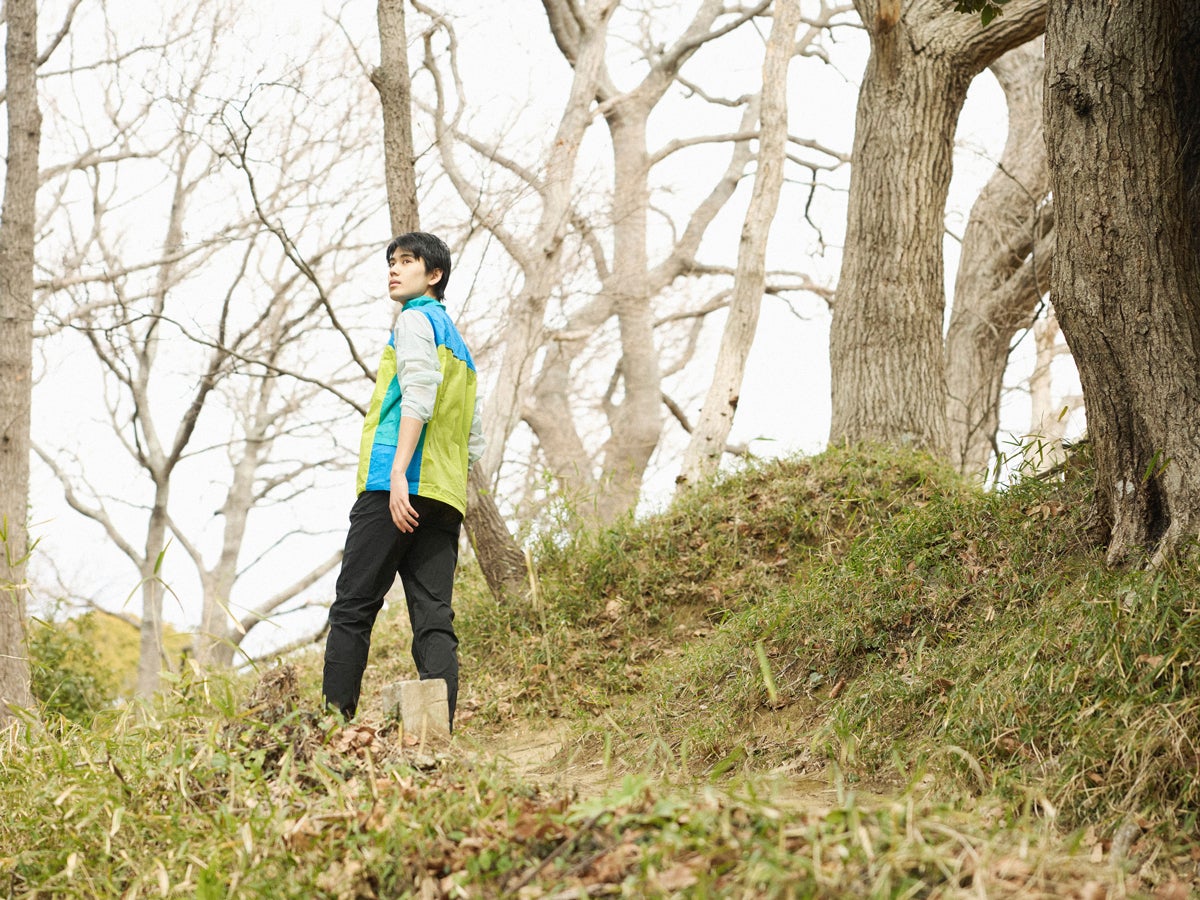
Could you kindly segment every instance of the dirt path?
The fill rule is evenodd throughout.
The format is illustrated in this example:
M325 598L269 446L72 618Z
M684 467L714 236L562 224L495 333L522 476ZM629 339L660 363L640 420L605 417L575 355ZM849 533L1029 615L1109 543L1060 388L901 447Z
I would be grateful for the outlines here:
M604 762L576 747L571 727L568 723L556 722L547 727L540 728L523 723L493 735L471 734L469 741L478 759L504 766L522 778L549 789L564 790L582 798L596 796L616 787L632 771L620 765L605 767ZM800 773L783 770L750 775L759 798L781 807L796 809L827 809L837 804L837 790L825 773ZM703 778L685 779L676 785L714 786L723 794L737 793L743 780L735 776L713 783ZM864 791L855 793L864 800Z
M569 724L557 721L541 729L522 722L496 734L486 735L476 733L459 739L470 745L478 758L500 765L524 779L548 788L555 788L583 796L594 796L619 783L623 774L612 769L606 770L601 760L583 758L584 754L572 749L573 734Z

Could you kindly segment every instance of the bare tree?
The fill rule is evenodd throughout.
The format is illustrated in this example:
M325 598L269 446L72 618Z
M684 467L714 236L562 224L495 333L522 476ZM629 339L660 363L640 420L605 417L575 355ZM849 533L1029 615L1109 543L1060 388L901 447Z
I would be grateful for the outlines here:
M627 89L617 88L607 51L613 18L620 10L613 2L570 3L547 0L543 3L556 45L572 72L571 88L558 127L539 162L508 155L496 141L476 138L463 127L464 91L453 60L456 42L449 24L437 19L447 37L445 50L434 52L427 36L426 71L434 78L436 104L431 110L442 167L467 207L520 270L519 287L504 319L499 385L489 398L489 472L500 466L499 451L523 422L560 489L587 519L605 523L631 509L638 497L646 467L664 432L664 407L676 416L680 408L663 395L664 375L689 361L703 317L728 305L733 267L700 260L701 239L739 185L754 155L751 142L759 138L757 93L735 98L714 97L682 71L701 49L737 31L767 11L769 1L735 11L708 0L671 36L646 12L635 44L641 52L638 81ZM728 162L685 216L670 215L658 207L656 174L679 153L704 145L728 147ZM681 95L699 107L736 117L733 128L676 139L651 148L647 123L665 97ZM604 203L580 196L576 173L578 155L593 120L604 122L612 185L603 191ZM679 279L725 282L697 307L678 315L662 302ZM789 137L790 149L816 157L804 162L816 172L842 164L842 155L814 142ZM490 184L472 179L463 159L468 155L490 167ZM514 205L533 210L534 225L527 230L512 212ZM841 9L825 5L816 18L828 23ZM679 350L678 358L663 357L663 345ZM778 277L768 279L767 292L779 290ZM598 382L602 387L588 395L585 384Z
M384 154L388 203L393 234L419 230L419 217L411 113L411 81L408 58L408 44L403 0L377 0L377 16L380 50L380 64L371 73L370 78L378 93L382 111Z
M832 419L831 442L878 440L913 444L941 454L947 447L943 333L944 297L942 248L945 205L950 178L955 127L969 85L975 75L1007 51L1043 32L1046 0L1012 0L989 26L958 12L949 0L857 0L856 6L871 38L871 49L858 100L845 246L831 329Z
M736 411L745 367L756 329L766 280L766 245L782 186L787 147L787 112L788 68L795 51L795 33L800 21L800 0L778 0L764 61L759 146L753 192L741 234L734 287L713 378L701 414L684 457L680 480L694 482L715 474L726 445Z
M29 668L24 636L24 572L28 554L27 513L29 494L31 394L33 370L32 360L34 240L41 122L37 93L37 5L35 0L8 0L5 9L7 32L5 45L7 124L7 158L3 205L0 211L0 523L5 556L0 570L0 694L0 720L9 717L11 706L26 707L32 705Z
M1050 1L1046 45L1046 130L1054 192L1056 249L1050 293L1064 333L1078 366L1097 463L1097 494L1110 530L1108 562L1149 559L1156 564L1166 560L1200 534L1200 270L1200 27L1196 6L1174 0L1131 0L1113 6Z
M1053 210L1049 200L1049 175L1042 122L1044 63L1040 37L1000 57L990 66L1005 94L1008 110L1008 135L997 169L974 203L964 235L945 350L948 446L951 461L964 473L982 476L996 447L1002 384L1014 335L1032 324L1038 303L1048 291L1050 266L1053 255Z
M329 294L352 276L375 249L355 242L381 208L380 174L360 167L366 122L346 108L344 91L297 90L281 80L264 81L238 102L220 103L210 78L217 69L221 32L228 24L217 9L207 23L210 30L173 58L146 103L161 111L173 112L162 145L120 160L92 159L85 166L93 227L82 234L73 228L70 257L81 261L79 276L48 280L48 287L77 299L66 334L81 333L105 373L107 409L115 436L142 477L146 498L141 538L132 537L126 516L114 515L112 506L129 500L89 485L90 459L71 461L66 450L39 448L43 460L61 479L69 505L98 524L140 573L142 639L138 691L153 692L163 663L161 641L165 554L172 538L194 562L201 587L201 628L194 651L203 664L228 664L248 631L294 601L337 563L338 554L292 571L269 596L247 605L235 602L235 583L263 559L244 560L252 512L303 493L316 473L343 458L334 425L348 402L344 384L364 372L357 359L328 353L329 341L353 342L333 309ZM203 469L223 488L220 541L213 556L171 499ZM122 239L133 225L124 211L130 194L139 194L136 227L145 231L159 214L160 236L149 245ZM324 177L338 177L341 195L334 201L316 187ZM268 542L268 551L304 530L299 524ZM224 211L214 222L208 213L218 201ZM222 452L229 467L217 469ZM147 128L148 143L159 137Z
M384 126L384 166L387 174L388 202L393 235L415 230L420 227L411 118L412 93L403 0L378 0L377 13L381 57L379 66L372 71L371 80L379 92ZM524 557L503 520L482 467L474 465L468 477L468 511L465 524L480 566L490 590L498 599L519 595L527 583Z

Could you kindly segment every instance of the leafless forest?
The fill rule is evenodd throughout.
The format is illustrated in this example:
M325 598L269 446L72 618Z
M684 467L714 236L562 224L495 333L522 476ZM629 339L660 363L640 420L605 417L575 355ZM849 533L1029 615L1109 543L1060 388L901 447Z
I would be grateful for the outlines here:
M1145 357L1148 345L1112 338L1091 341L1081 394L1066 346L1107 329L1113 304L1077 293L1100 258L1136 280L1137 222L1176 223L1163 288L1192 306L1178 327L1158 330L1162 312L1136 314L1179 372L1197 347L1195 89L1169 72L1186 70L1195 42L1171 26L1170 3L1141 3L1184 69L1127 76L1176 85L1178 117L1153 109L1148 124L1088 83L1069 35L1099 26L1059 24L1054 0L1014 0L988 26L947 0L546 0L513 10L507 4L380 0L375 4L115 3L105 0L6 0L7 164L0 248L0 398L6 427L0 472L9 567L17 603L6 605L0 641L13 648L24 609L99 602L143 628L140 691L152 692L162 663L161 621L196 630L196 658L231 666L254 650L311 638L329 601L380 336L391 323L382 252L397 220L389 195L410 191L423 229L440 233L457 254L447 300L473 345L486 397L488 453L473 475L476 509L467 520L480 559L509 559L494 589L520 581L520 543L539 531L601 526L754 456L795 450L779 434L917 444L970 476L1057 461L1066 428L1082 429L1083 393L1107 399L1099 462L1114 530L1112 559L1137 546L1166 553L1195 531L1193 376L1169 384L1130 361ZM991 92L984 115L998 137L970 215L947 218L960 116L973 83ZM1098 245L1089 198L1104 178L1146 179L1140 208L1128 210L1128 256ZM1109 140L1157 137L1154 173L1094 172L1092 193L1063 187ZM1067 196L1076 255L1070 283L1051 279ZM1171 409L1166 430L1143 421L1151 408Z

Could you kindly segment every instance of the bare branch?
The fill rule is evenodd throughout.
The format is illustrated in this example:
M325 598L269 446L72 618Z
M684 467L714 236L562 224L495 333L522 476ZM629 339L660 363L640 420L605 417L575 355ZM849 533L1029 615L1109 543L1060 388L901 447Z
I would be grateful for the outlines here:
M59 30L51 39L44 50L37 59L38 68L50 59L69 31L76 12L83 0L72 0L64 16L63 22Z
M323 640L328 630L328 620L319 630L307 636L299 638L281 647L249 660L251 665L273 660L286 656L294 652L316 644Z
M74 483L61 466L37 444L33 443L33 450L54 474L63 487L64 498L72 509L101 526L112 543L116 546L141 570L145 563L143 555L138 553L125 539L116 526L101 502L96 507L85 503L75 490Z
M546 12L552 34L559 49L565 59L574 67L577 60L582 31L584 24L574 0L543 0L543 6Z
M695 23L679 41L664 54L661 64L664 71L671 72L677 70L688 57L705 44L737 29L747 22L763 14L770 7L773 0L762 0L758 4L748 9L739 10L737 15L732 21L721 27L710 31L706 26L702 29L695 28ZM701 19L703 11L697 14L697 22Z
M249 614L240 620L240 628L247 632L260 623L266 620L271 613L309 588L336 567L342 560L342 550L339 549L324 561L297 580L260 604Z
M237 167L244 173L254 208L264 226L276 237L286 256L304 275L316 292L321 306L325 311L332 326L343 337L352 359L369 379L374 380L374 370L360 356L347 330L340 322L321 281L300 252L281 221L272 222L262 204L248 155L250 139L254 129L246 117L244 107L237 109L238 117L245 129L244 137L239 138L231 127L226 123L228 135L233 145L237 160Z
M703 318L714 312L727 308L732 289L726 289L721 291L712 298L700 309L680 311L657 319L654 324L656 328L673 322L686 321L699 318Z
M503 226L500 211L487 206L482 190L470 184L462 172L453 155L453 130L456 126L456 121L449 123L442 76L436 62L432 47L431 37L428 33L425 37L425 56L424 67L434 79L436 106L433 117L437 144L443 166L455 189L471 209L471 214L480 221L514 259L523 263L523 267L531 266L534 254L532 249L518 240L512 232ZM452 68L454 64L454 48L457 44L452 42L450 53Z
M682 76L677 76L675 80L691 94L698 96L710 104L724 106L732 108L740 108L752 100L755 95L747 94L735 99L720 98L712 96L698 85Z

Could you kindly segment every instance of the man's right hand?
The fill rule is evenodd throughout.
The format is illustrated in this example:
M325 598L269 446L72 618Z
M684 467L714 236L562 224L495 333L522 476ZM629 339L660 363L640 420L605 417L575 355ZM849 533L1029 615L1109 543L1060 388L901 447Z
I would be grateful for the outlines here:
M393 521L399 530L406 533L410 533L415 530L418 524L419 515L410 503L407 478L404 472L397 473L393 471L390 484L389 501L389 509Z

